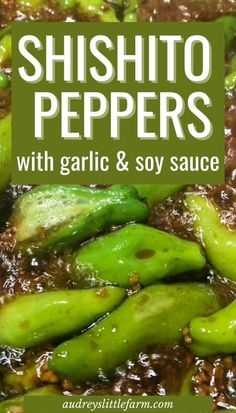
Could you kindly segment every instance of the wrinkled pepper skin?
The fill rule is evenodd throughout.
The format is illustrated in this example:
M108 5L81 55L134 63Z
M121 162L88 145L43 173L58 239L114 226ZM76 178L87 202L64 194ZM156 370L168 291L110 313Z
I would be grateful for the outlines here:
M134 186L137 190L140 198L145 200L150 207L157 203L159 203L165 201L166 199L174 194L184 188L184 185L176 184L169 184L165 185L159 184L135 184Z
M6 304L2 305L0 312L0 345L6 345L23 348L27 348L39 345L46 342L73 332L81 330L89 325L121 303L125 295L125 290L114 287L106 287L101 289L75 290L56 291L30 295L21 296Z
M223 353L228 354L236 352L236 300L231 304L210 316L208 317L201 317L193 319L190 324L190 334L194 343L190 347L192 352L198 356L206 356Z
M8 115L8 116L1 120L0 121L0 191L1 191L5 190L10 181L11 173L11 115Z
M188 207L195 217L194 228L200 239L205 250L210 263L218 271L221 276L236 281L236 232L229 229L221 223L219 214L215 205L206 198L199 195L191 195L186 198L186 202Z
M164 278L186 272L192 270L200 270L205 266L206 262L203 254L198 244L193 242L187 241L162 231L140 224L131 224L119 230L99 238L92 242L83 246L75 256L75 261L72 267L75 280L83 285L87 282L91 285L102 280L103 283L108 283L115 284L126 287L139 283L145 286L149 284L155 283Z
M76 242L80 243L98 234L111 225L118 225L133 221L141 222L147 219L148 215L148 207L138 199L137 191L131 186L123 186L115 185L105 189L96 189L88 188L77 185L47 185L43 186L39 186L19 198L16 204L15 210L10 220L12 225L16 228L16 239L18 248L30 248L36 251L50 249L54 247L58 249Z
M24 395L16 397L9 399L0 403L0 413L10 413L17 412L16 408L20 408L21 406L23 409L24 401ZM46 396L59 395L60 393L56 386L52 385L48 385L34 390L32 390L26 393L26 395L33 396Z
M49 367L57 373L75 383L81 383L96 380L98 376L102 374L109 375L114 373L115 368L149 346L159 344L172 344L180 342L182 337L182 328L193 318L200 315L208 315L220 309L219 299L209 286L196 283L185 283L173 285L157 285L146 287L140 292L128 298L115 310L89 330L77 337L63 343L54 350L52 357L49 361Z

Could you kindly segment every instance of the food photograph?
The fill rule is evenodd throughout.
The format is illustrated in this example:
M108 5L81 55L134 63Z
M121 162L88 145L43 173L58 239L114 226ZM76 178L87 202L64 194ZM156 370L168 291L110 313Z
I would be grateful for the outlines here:
M107 396L211 396L212 411L236 410L236 0L0 0L0 413L24 413L24 395ZM223 23L225 39L225 119L224 128L225 150L225 183L220 185L152 184L69 184L15 185L11 183L12 160L11 145L12 121L12 25L14 21L23 22L108 23L120 24L174 22L181 23L200 22Z

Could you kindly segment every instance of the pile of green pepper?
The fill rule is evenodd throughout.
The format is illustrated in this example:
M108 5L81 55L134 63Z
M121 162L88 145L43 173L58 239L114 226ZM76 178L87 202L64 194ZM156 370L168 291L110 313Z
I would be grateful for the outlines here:
M55 348L48 366L61 377L69 379L76 384L97 380L101 374L112 375L116 367L135 355L144 348L158 344L177 344L183 340L182 331L190 322L191 350L198 355L236 351L233 326L234 303L223 309L219 294L208 284L193 281L194 272L204 271L206 263L205 253L212 265L220 274L232 280L236 280L235 266L236 234L222 225L215 206L202 196L190 193L186 198L186 206L194 217L194 228L204 250L195 242L188 241L145 225L149 214L149 205L165 192L167 196L180 188L156 185L149 186L113 186L103 189L97 189L78 186L47 185L37 187L19 198L10 219L15 235L17 249L44 255L52 248L58 250L72 245L75 252L70 258L68 263L70 276L76 289L21 296L3 305L0 310L0 345L28 348L49 342L62 342ZM111 226L121 224L126 226L87 242L91 237L96 237ZM191 274L192 282L173 283L179 274ZM137 290L131 297L127 296L127 289ZM166 285L160 282L171 278L172 284ZM224 340L218 341L219 334L225 336Z

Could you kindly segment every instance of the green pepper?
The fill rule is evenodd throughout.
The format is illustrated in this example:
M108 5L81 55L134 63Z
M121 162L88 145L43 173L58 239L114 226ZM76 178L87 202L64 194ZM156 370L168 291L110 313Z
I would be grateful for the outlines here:
M116 0L115 3L117 6L122 7L124 11L123 16L123 21L126 22L137 22L137 17L136 13L140 2L140 0Z
M231 60L228 73L224 80L226 93L234 90L236 86L236 53Z
M157 285L146 287L140 292L128 298L116 309L92 328L79 336L63 343L54 350L52 357L49 361L49 367L58 374L76 383L81 383L96 380L98 376L109 375L113 373L116 367L152 345L163 344L171 344L180 343L182 336L182 328L193 318L200 315L209 315L220 308L219 299L209 286L202 284L189 283L183 284L179 283L175 285Z
M0 191L2 191L6 188L10 181L11 171L11 115L8 115L8 116L1 120L0 121Z
M40 186L29 192L21 196L17 201L15 210L11 218L11 223L16 229L16 239L19 247L29 247L36 250L42 250L49 249L55 246L59 248L76 242L80 243L92 237L97 235L112 224L117 225L133 221L143 222L148 216L148 207L138 199L138 195L135 189L131 186L123 186L115 185L105 189L96 189L88 188L77 185L45 185Z
M38 376L37 375L37 366L36 364L31 362L31 364L27 363L22 366L23 367L14 368L14 372L10 371L11 372L4 373L2 381L3 383L3 387L9 389L10 387L11 391L11 392L20 393L27 391L34 388L35 387L40 384L40 380Z
M205 249L209 261L218 272L223 276L236 282L236 232L229 229L221 223L219 214L216 205L208 200L204 197L199 195L189 195L186 199L187 206L194 215L195 219L194 224L194 228L200 239Z
M9 413L14 412L14 408L21 407L23 408L24 404L24 396L22 395L23 396L18 396L11 399L6 400L0 403L0 413ZM31 396L44 396L59 395L60 393L56 386L52 385L48 385L34 390L32 390L26 393L26 395Z
M136 10L135 12L131 12L126 14L124 17L123 22L130 23L134 23L138 21L137 16Z
M193 242L187 241L167 233L144 225L132 224L100 238L82 247L75 256L75 260L72 267L74 275L74 279L80 282L84 285L85 281L91 285L98 283L102 280L102 282L116 284L127 287L135 283L146 285L157 282L163 278L183 273L189 271L202 269L206 263L204 256L198 244ZM109 257L106 256L109 250Z
M102 289L74 290L56 291L37 294L20 296L12 301L1 306L0 311L0 345L5 345L26 348L35 346L76 331L83 329L118 305L124 299L125 293L123 289L112 287L107 287Z
M147 202L149 206L153 206L153 204L162 202L166 200L166 199L182 189L185 185L177 184L169 184L165 185L159 184L137 184L133 186L136 188L141 199L143 199Z
M223 23L224 27L225 41L225 53L227 54L229 51L232 44L235 39L236 31L236 17L231 15L224 15L215 20L215 22Z
M195 365L193 366L191 366L191 367L186 373L183 379L179 393L179 396L189 396L193 395L193 378L196 374L197 369Z
M1 39L7 35L7 34L11 33L11 26L9 23L9 25L0 30L0 39Z
M46 0L16 0L17 5L24 8L37 8L42 6L48 1Z
M231 90L234 90L236 86L236 71L231 73L226 76L224 81L225 85L225 89L227 92Z
M123 0L123 6L125 7L124 12L124 17L123 21L126 22L137 22L137 11L140 1L141 0Z
M210 316L208 317L199 317L192 320L190 324L190 335L192 338L192 343L190 346L192 352L198 356L206 356L223 353L227 354L236 352L236 300L231 304Z
M235 72L236 70L236 54L234 54L231 60L229 69L229 73Z
M5 89L9 86L9 82L8 77L6 74L6 73L0 71L0 89Z
M77 3L78 5L78 0L58 0L59 3L63 10L64 9L69 9L73 8Z
M81 10L86 14L90 16L98 16L102 22L118 22L118 20L115 14L115 11L113 7L107 2L103 0L89 0L91 1L85 0L59 0L59 3L62 8L63 9L67 9L72 8L76 5L79 5Z
M12 39L11 34L6 34L5 36L0 39L0 66L1 66L7 61L10 59L11 59L12 51Z
M101 21L106 22L118 22L118 20L115 14L115 11L113 7L107 2L103 0L89 0L91 1L85 0L78 0L79 4L81 8L86 14L95 15L99 16Z

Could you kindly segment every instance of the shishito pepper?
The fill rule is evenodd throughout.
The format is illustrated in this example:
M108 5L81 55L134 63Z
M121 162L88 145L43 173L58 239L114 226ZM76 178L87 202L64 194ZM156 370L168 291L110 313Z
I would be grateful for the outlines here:
M194 215L195 218L194 225L195 230L199 237L205 249L208 259L215 269L223 276L236 282L236 232L229 229L221 223L219 213L215 204L204 197L199 195L189 195L186 199L187 206Z
M229 92L234 90L236 86L236 71L235 71L231 73L230 73L226 76L224 81L225 87L226 92Z
M124 8L124 22L137 22L137 11L140 1L141 0L122 0L122 1Z
M9 413L20 412L19 408L23 408L24 402L24 395L16 397L6 400L0 403L0 413ZM46 396L59 395L60 393L57 387L53 385L49 385L33 390L32 390L26 393L26 395L31 396Z
M56 246L57 248L77 242L82 242L93 236L97 235L103 230L111 225L123 224L132 221L142 222L148 217L148 207L138 199L137 191L131 186L123 186L115 185L105 189L96 189L88 188L77 185L47 185L40 186L29 192L21 196L18 200L13 214L10 221L16 229L16 240L19 247L30 247L31 249L44 250L49 249Z
M87 283L90 285L96 284L96 282L117 284L121 286L128 287L136 281L142 285L146 285L154 283L163 278L175 275L192 270L199 270L203 268L206 262L201 249L197 243L187 241L162 231L140 224L132 224L114 232L99 238L92 242L83 246L76 254L72 268L73 269L74 279L83 284ZM109 259L106 258L109 251Z
M16 0L17 5L18 5L24 8L37 8L43 6L45 3L46 5L47 0Z
M16 393L20 393L31 390L41 384L40 380L37 374L37 370L38 366L35 362L29 361L22 366L14 368L14 372L10 371L4 373L2 380L3 388L10 388L12 392Z
M59 5L64 9L74 8L77 4L83 12L89 16L98 16L100 21L105 22L118 22L118 20L116 16L115 11L111 4L110 3L103 0L89 0L91 1L85 0L59 0Z
M12 51L12 38L11 34L7 34L1 38L0 39L0 66L1 66L7 61L10 59L11 59Z
M122 7L123 11L123 21L126 22L137 22L137 11L140 1L141 0L114 0L114 4L120 7Z
M7 89L9 85L9 83L8 76L2 71L0 71L0 89Z
M206 356L223 353L227 354L236 352L236 300L231 304L210 316L208 317L201 317L193 319L190 324L190 332L193 342L190 347L192 352L198 356Z
M147 202L149 206L152 206L153 204L165 201L166 199L182 189L185 185L177 184L164 184L166 185L158 184L137 184L133 186L136 188L141 199L143 199Z
M1 306L0 311L0 345L5 345L26 348L38 345L73 332L78 331L86 327L121 303L125 295L125 290L114 287L106 287L101 289L77 290L56 291L30 295L21 296L8 303Z
M236 37L236 17L231 15L223 15L216 19L215 22L222 23L223 23L224 27L225 43L225 50L226 54L228 53Z
M115 310L89 330L77 337L63 343L56 348L49 363L49 367L60 375L76 383L80 383L95 380L101 375L109 375L113 373L115 368L150 345L163 344L172 344L180 342L182 337L181 329L192 319L197 316L211 314L220 308L219 299L209 286L202 284L189 283L181 284L173 285L157 285L146 287L140 292L128 298Z
M6 188L9 183L11 174L11 115L8 115L8 116L1 120L0 121L0 191L2 191Z

